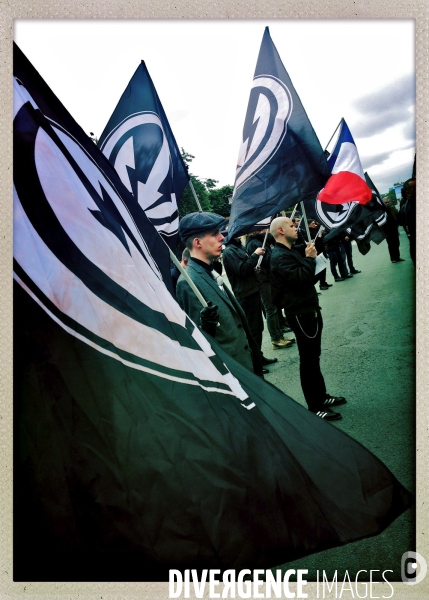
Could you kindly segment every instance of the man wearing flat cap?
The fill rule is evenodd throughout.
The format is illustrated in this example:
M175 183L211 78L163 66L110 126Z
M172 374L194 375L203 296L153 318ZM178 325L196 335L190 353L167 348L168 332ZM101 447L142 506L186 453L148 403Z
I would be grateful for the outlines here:
M204 308L182 274L177 282L176 295L178 303L193 321L216 340L228 354L245 367L259 375L263 373L260 354L250 333L244 312L232 293L223 282L217 271L213 269L213 261L221 256L224 237L221 232L227 223L223 217L214 213L204 212L195 212L187 215L181 219L179 226L179 236L191 254L186 271L204 298L210 305Z

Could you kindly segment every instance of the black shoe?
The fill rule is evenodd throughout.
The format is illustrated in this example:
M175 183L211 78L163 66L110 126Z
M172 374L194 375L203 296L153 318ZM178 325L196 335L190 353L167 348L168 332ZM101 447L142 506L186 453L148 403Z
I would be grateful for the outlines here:
M271 359L264 356L262 358L262 363L263 365L267 365L272 364L277 362L279 360L276 358L271 358Z
M354 269L349 272L353 274L358 274L362 272L359 270Z
M335 282L340 282L345 280L345 278L343 277L337 277L336 279L335 277Z
M329 421L334 421L342 419L342 418L341 414L335 412L328 408L327 409L323 409L316 411L312 411L315 415L322 419Z
M333 406L337 406L345 404L347 402L345 398L343 397L336 397L328 396L322 404L323 409L324 408L328 407L329 408Z
M344 279L348 279L353 277L354 276L350 273L348 274L344 277Z
M262 369L262 374L266 374L269 373L269 370L265 368Z
M329 286L327 285L320 285L319 288L321 290L328 290L329 288Z
M397 260L393 260L390 262L395 263L402 262L406 259L400 258Z

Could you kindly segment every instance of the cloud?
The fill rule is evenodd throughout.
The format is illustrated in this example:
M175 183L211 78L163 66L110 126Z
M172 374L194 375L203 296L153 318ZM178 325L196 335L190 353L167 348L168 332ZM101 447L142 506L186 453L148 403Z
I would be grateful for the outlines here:
M365 170L371 169L372 167L381 165L390 159L392 154L392 150L382 152L368 157L364 156L361 157L361 161L364 166Z
M415 145L416 137L416 127L415 120L413 119L404 124L403 131L403 136L405 140L409 142L408 147L414 146Z
M188 110L182 110L178 110L172 111L168 116L170 122L176 122L181 121L187 118L190 114Z
M382 133L393 126L402 125L410 136L414 125L414 111L412 110L415 104L415 79L413 74L408 74L403 76L374 93L363 96L355 100L352 104L353 108L361 115L353 125L353 136L364 138L377 134Z
M393 187L393 184L397 182L402 182L410 178L412 174L413 161L406 161L397 165L384 167L382 166L375 167L370 171L368 168L368 173L380 193L388 193L389 188Z
M415 150L415 142L414 138L407 140L406 138L403 144L399 147L385 151L374 154L367 155L361 154L361 162L365 171L374 167L379 167L384 169L389 168L389 162L392 157L395 153L405 152L408 150Z

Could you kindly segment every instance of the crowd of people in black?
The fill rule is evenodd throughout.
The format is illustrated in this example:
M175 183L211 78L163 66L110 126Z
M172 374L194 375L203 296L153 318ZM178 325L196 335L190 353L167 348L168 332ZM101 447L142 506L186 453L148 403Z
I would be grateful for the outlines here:
M300 377L303 394L309 409L322 419L333 421L341 419L341 414L332 409L346 403L345 397L328 394L320 367L321 341L323 323L318 296L334 284L327 282L327 264L335 283L343 282L360 273L353 263L352 241L346 231L325 240L324 228L313 219L304 228L300 217L277 216L272 222L270 230L251 232L246 236L225 241L227 223L223 216L206 212L197 212L186 215L180 222L179 235L185 246L181 261L186 271L179 276L179 271L175 268L176 295L178 302L191 319L210 335L237 361L262 378L268 371L268 366L279 359L264 356L262 350L264 319L271 339L272 349L290 349L296 342L300 360ZM401 203L398 210L385 199L387 220L384 230L391 262L401 262L398 226L402 225L410 240L410 255L415 265L415 179L409 179L403 186ZM203 307L189 281L195 284L207 305ZM229 285L225 285L222 275L227 277Z

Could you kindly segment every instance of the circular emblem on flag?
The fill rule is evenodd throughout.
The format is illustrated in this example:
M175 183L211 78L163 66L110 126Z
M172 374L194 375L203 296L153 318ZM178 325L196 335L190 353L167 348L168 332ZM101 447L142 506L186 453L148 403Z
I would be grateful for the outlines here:
M253 81L243 132L243 141L240 148L235 183L235 191L265 166L277 152L286 134L288 122L292 113L293 103L290 91L283 82L271 75L258 75Z
M156 228L161 234L170 235L177 233L178 223L177 202L172 183L173 173L169 145L159 116L152 112L135 113L126 119L107 136L101 146L101 150L114 166L122 181L127 188L134 196Z
M341 226L349 219L352 212L360 204L357 202L350 202L342 204L329 204L316 199L316 211L319 221L329 229L333 229Z

